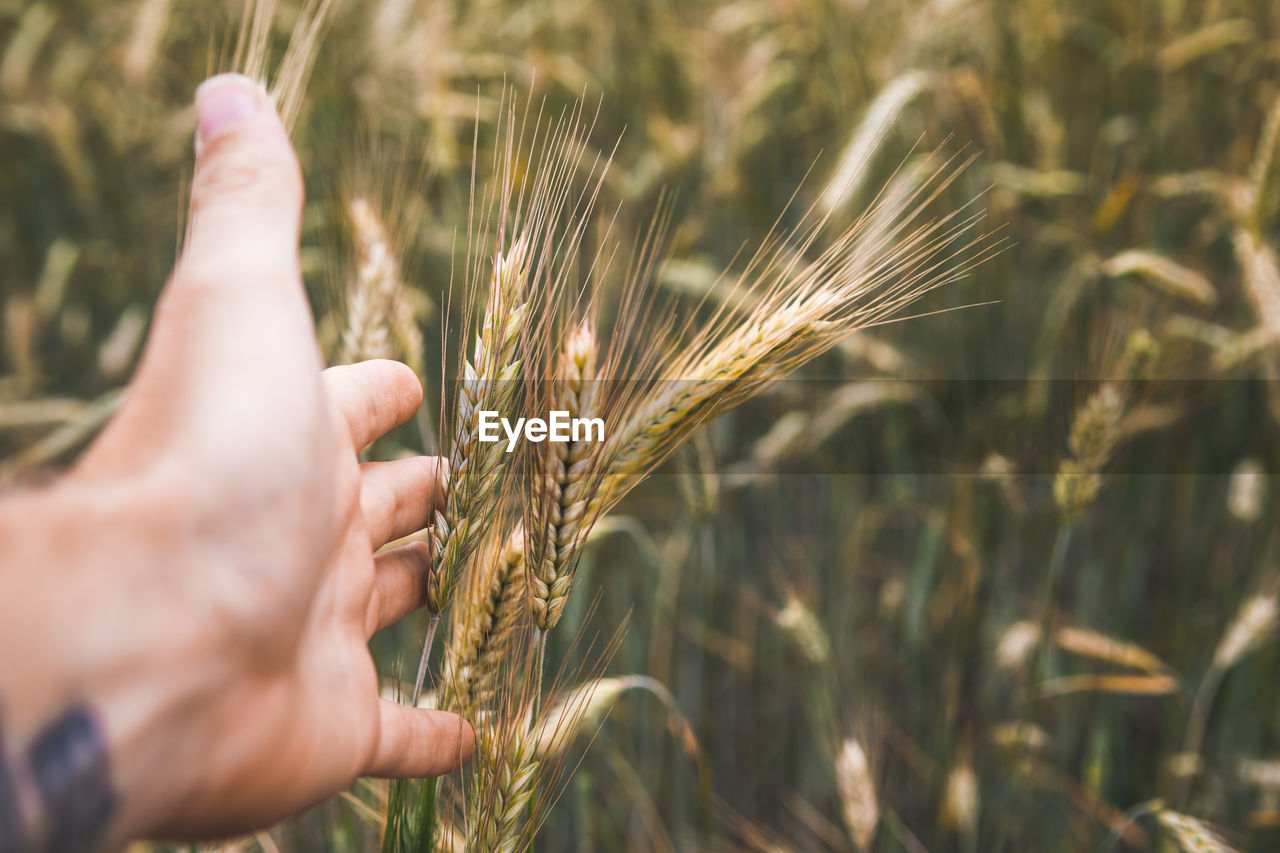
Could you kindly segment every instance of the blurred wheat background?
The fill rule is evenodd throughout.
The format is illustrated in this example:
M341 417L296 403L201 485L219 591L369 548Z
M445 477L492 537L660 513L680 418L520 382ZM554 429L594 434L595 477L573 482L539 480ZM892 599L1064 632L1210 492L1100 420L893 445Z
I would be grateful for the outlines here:
M381 456L435 449L445 314L466 217L473 148L492 149L504 89L558 114L580 97L596 112L590 143L613 160L587 241L642 241L652 216L667 210L673 224L656 281L676 300L714 300L742 245L760 242L793 196L851 223L905 164L940 145L976 159L946 194L955 207L979 193L985 228L1009 238L1002 253L912 309L936 314L863 332L765 395L716 422L593 529L562 626L549 640L565 686L606 673L537 844L544 850L1280 850L1280 653L1275 642L1280 563L1275 474L1280 467L1280 264L1280 8L1264 0L698 0L609 3L602 0L381 0L336 7L294 133L309 189L302 253L323 346L335 356L378 348L417 367L429 388L424 416L373 449ZM240 3L175 0L0 0L0 482L32 481L68 462L109 415L130 374L180 239L196 84L231 53ZM376 850L386 784L361 781L350 793L231 849ZM362 204L389 221L401 290L372 305L349 304L364 239ZM421 620L376 636L373 648L388 679L413 668ZM385 340L344 340L350 311L383 312ZM276 24L282 51L296 9L286 2ZM821 193L831 175L847 177L840 193Z

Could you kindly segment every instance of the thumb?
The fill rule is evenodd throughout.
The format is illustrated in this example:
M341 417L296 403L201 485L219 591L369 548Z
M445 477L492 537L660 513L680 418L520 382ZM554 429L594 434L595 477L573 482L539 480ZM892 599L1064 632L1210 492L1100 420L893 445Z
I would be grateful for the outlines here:
M196 161L190 201L190 228L183 260L203 269L218 267L218 261L256 268L251 283L269 287L273 281L264 273L296 269L298 237L303 188L298 162L286 132L267 93L259 84L239 74L220 74L205 81L196 91Z
M274 419L269 435L299 435L318 415L321 360L297 259L303 188L299 165L288 135L263 87L242 75L222 74L205 81L196 92L196 160L191 190L189 230L186 245L158 304L147 348L114 433L122 443L128 436L181 437L215 445L232 435L248 446L267 413Z
M196 90L196 160L191 189L188 239L157 312L154 346L157 361L165 361L208 399L218 385L247 406L259 406L261 395L274 393L291 381L315 383L321 365L310 311L300 277L298 254L303 185L298 159L271 99L261 85L239 74L221 74L207 80Z

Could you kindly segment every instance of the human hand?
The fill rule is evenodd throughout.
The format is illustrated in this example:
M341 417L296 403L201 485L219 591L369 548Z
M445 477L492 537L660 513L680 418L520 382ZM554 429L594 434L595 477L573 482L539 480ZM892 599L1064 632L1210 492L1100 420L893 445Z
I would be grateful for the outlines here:
M159 303L144 357L120 411L70 475L53 487L0 505L0 588L17 592L0 605L0 647L16 660L0 667L0 704L8 744L22 744L62 709L80 700L95 708L105 731L118 804L110 837L224 835L266 825L342 789L357 776L429 776L451 771L470 754L474 733L459 716L382 701L367 644L370 635L421 605L429 551L421 543L373 556L377 547L426 526L437 496L437 460L423 457L359 465L359 449L411 416L421 403L421 386L410 369L394 362L374 361L324 371L297 263L303 181L286 133L265 93L245 78L226 74L201 86L189 238Z

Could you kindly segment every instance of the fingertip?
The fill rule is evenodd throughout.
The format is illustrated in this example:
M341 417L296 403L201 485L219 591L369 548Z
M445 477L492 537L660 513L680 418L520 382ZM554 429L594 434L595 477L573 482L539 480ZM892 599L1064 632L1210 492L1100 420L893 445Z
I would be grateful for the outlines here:
M444 457L436 456L422 456L420 464L429 480L431 492L427 502L428 506L428 519L434 519L435 512L443 507L445 497L444 492L447 469L447 461Z
M456 714L460 726L459 745L459 764L468 761L474 752L475 742L475 736L474 727L464 718Z
M371 388L376 388L377 392L396 403L396 408L401 411L416 411L422 403L424 396L422 383L415 371L403 362L384 358L375 358L355 362L348 365L339 365L329 369L360 377L361 381Z
M430 711L442 718L440 724L442 728L451 729L453 733L450 741L453 745L452 756L448 765L441 773L451 772L461 767L472 755L474 751L475 739L474 729L468 721L460 715L451 712L439 711Z
M396 463L412 467L413 476L405 476L404 481L413 481L421 491L411 506L425 510L424 522L415 528L399 534L403 536L412 534L433 522L436 511L443 507L444 500L443 489L445 460L440 456L407 456Z
M285 253L296 261L296 238L304 194L300 165L292 145L270 95L261 84L241 74L218 74L204 81L195 91L196 128L195 137L196 165L191 188L192 231L188 251L203 251L211 259L227 252L227 246L259 246L265 238L274 252Z
M198 121L197 130L197 150L221 132L256 117L260 112L273 108L270 98L263 85L244 75L236 73L221 73L208 78L197 87L194 97Z
M422 383L416 372L405 363L386 359L376 359L385 365L389 383L394 385L395 391L402 401L405 407L416 411L422 404L424 397L424 392Z
M414 708L386 699L380 699L381 720L379 740L366 770L366 775L390 778L416 778L440 776L458 769L473 754L475 739L474 730L468 721L455 713L431 709Z
M393 624L426 604L427 594L427 577L433 562L431 547L426 543L418 540L377 554L375 558L375 584L366 619L366 634L369 636Z
M324 373L326 386L334 403L347 421L356 448L364 447L391 429L410 420L421 405L423 398L422 385L414 371L402 363L384 359L375 359L328 368Z

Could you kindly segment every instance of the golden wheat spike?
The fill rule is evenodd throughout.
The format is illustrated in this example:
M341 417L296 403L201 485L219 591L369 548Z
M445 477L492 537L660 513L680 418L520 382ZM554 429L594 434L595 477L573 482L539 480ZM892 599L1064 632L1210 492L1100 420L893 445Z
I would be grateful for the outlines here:
M843 817L851 838L859 851L870 850L879 821L879 806L870 764L864 749L856 738L847 738L835 757L834 768Z
M432 615L412 693L415 704L421 690L439 616L449 602L459 573L489 528L498 509L500 486L507 471L501 445L479 441L479 421L482 411L510 411L516 398L522 363L518 356L527 308L526 244L518 240L506 254L494 257L492 278L480 331L469 359L464 359L448 459L449 465L442 478L443 506L436 511L432 531L434 558L427 577L427 610Z
M1230 669L1247 654L1264 643L1280 624L1280 609L1276 595L1255 595L1244 602L1221 639L1213 659L1214 666L1222 670Z
M485 726L477 728L476 748L473 758L471 809L468 819L466 850L508 853L524 848L527 840L525 829L530 816L530 806L539 765L536 749L537 740L527 722L518 721L501 732Z
M765 245L749 263L741 298L724 303L682 351L655 367L646 392L634 405L606 451L611 457L610 501L626 489L621 482L648 472L709 419L733 407L858 330L890 321L924 294L959 277L982 257L956 262L973 243L965 238L979 219L956 214L922 225L915 224L929 204L954 180L957 171L927 163L915 169L868 212L807 264L801 258L817 239L826 217L794 230L795 248ZM734 304L751 303L747 316L734 316Z
M1228 844L1203 821L1188 815L1162 807L1156 814L1157 819L1161 826L1169 832L1184 853L1235 853L1235 849Z
M536 628L547 631L558 622L567 598L578 547L586 534L591 496L598 484L599 437L584 435L578 440L543 444L545 451L540 471L535 474L534 494L530 502L529 534L526 538L530 559L526 566L530 592L530 603ZM598 417L595 399L595 365L598 347L596 335L590 324L583 323L570 333L564 347L557 376L551 385L551 410L567 412L569 418L590 420Z
M642 690L657 698L666 708L669 728L686 754L695 757L701 749L688 721L680 711L674 697L666 687L654 678L638 675L596 678L578 686L541 714L536 727L538 757L545 760L560 757L580 735L594 733L621 698L631 691Z
M1116 278L1135 276L1169 295L1205 306L1211 306L1217 301L1218 295L1208 278L1199 272L1183 265L1160 253L1148 250L1135 249L1122 252L1102 263L1100 270L1106 276Z
M454 609L453 629L445 660L445 707L466 714L484 705L493 697L504 671L505 660L526 617L523 528L517 524L494 554L482 551L460 606Z
M366 198L357 197L348 202L347 209L355 241L358 260L356 274L348 288L347 305L347 324L344 330L338 359L340 363L350 363L373 358L390 358L393 354L389 333L389 326L402 290L399 268L384 223Z
M1079 517L1095 498L1101 486L1101 473L1120 438L1121 418L1125 409L1127 395L1122 383L1109 381L1100 386L1077 411L1068 442L1069 454L1060 464L1053 483L1053 491L1056 503L1063 518L1072 521Z

